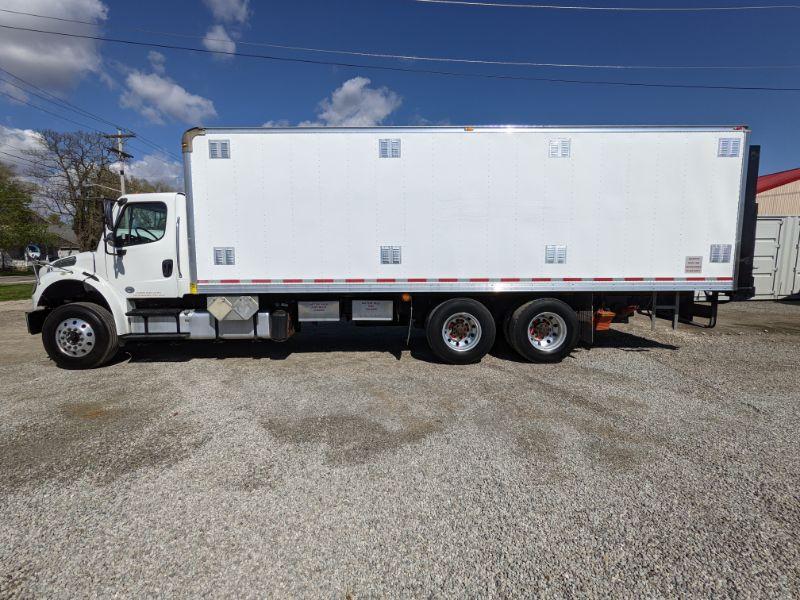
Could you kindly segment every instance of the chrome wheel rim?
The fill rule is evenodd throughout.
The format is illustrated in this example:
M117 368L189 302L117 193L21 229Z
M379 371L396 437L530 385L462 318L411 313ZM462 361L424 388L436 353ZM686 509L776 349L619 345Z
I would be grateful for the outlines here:
M556 351L564 344L567 336L567 328L565 320L558 314L550 312L543 312L534 316L529 323L527 329L527 333L528 339L532 346L538 350L547 353Z
M450 349L459 352L465 352L475 347L481 339L482 331L480 324L477 318L470 314L465 312L459 312L448 317L445 321L442 330L442 338Z
M70 318L62 321L58 326L55 333L55 337L56 343L60 351L64 354L71 357L79 357L87 355L93 349L96 342L95 337L95 333L91 325L83 319L77 318Z

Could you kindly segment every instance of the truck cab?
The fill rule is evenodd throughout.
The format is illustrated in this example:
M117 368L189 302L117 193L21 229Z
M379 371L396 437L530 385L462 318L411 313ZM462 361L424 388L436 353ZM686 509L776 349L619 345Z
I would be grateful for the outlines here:
M185 195L178 193L129 194L108 203L103 235L96 249L60 259L39 268L32 300L34 310L27 315L29 332L42 333L45 347L51 357L63 367L85 368L101 364L117 351L118 343L135 330L128 313L135 309L138 301L162 299L172 304L189 291L189 278L186 270L188 251Z

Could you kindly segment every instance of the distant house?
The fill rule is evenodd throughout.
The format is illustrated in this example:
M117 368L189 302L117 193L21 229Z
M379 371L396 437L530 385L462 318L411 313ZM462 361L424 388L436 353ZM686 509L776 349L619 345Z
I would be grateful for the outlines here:
M50 224L47 229L49 234L56 239L51 245L47 247L47 256L52 259L61 258L80 252L77 237L70 227L60 224L58 225Z
M766 175L759 177L757 187L758 220L756 234L756 244L754 260L754 275L756 291L756 298L773 299L800 297L800 168Z
M762 176L758 178L757 190L758 216L800 216L800 168Z
M53 224L49 223L46 228L52 239L49 245L40 244L35 240L30 241L39 245L42 251L42 259L54 260L80 252L77 238L71 228L62 224ZM28 268L29 264L24 255L24 249L0 250L3 268L24 269Z

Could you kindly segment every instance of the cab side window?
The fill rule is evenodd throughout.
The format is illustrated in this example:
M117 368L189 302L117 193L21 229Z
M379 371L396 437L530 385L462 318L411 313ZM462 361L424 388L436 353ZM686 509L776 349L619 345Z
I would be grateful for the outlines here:
M115 245L119 247L139 245L158 241L164 236L166 228L167 210L166 205L160 202L129 203L124 208L114 233Z

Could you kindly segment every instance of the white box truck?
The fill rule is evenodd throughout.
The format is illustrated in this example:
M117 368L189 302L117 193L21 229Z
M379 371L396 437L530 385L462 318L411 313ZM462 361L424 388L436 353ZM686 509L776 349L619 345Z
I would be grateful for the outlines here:
M624 319L636 307L658 311L658 294L669 294L684 319L699 314L691 300L694 290L729 294L749 284L754 197L747 198L748 180L755 181L758 148L749 146L747 127L488 127L278 128L194 128L183 134L185 193L128 195L107 203L105 233L97 249L43 265L33 297L34 310L27 315L30 333L41 333L47 354L62 367L82 368L102 365L128 341L247 339L284 341L308 322L340 321L424 327L432 351L445 362L476 362L492 348L498 328L519 355L534 361L558 361L611 319Z

